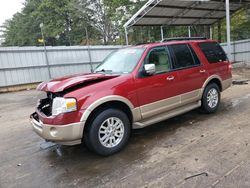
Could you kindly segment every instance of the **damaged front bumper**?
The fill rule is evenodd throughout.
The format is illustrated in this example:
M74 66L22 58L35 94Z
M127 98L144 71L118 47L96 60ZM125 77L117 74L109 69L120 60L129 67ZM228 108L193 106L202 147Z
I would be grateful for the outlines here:
M84 127L84 122L81 122L64 125L54 125L44 124L39 118L38 114L35 111L30 117L30 121L32 125L34 131L40 136L46 140L60 144L65 145L74 145L79 144L82 142L82 138Z

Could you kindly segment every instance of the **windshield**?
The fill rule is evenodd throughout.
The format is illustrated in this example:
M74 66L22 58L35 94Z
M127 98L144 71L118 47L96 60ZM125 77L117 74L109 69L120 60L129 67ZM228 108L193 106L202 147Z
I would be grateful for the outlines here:
M144 48L128 48L124 49L121 49L111 53L95 70L95 72L114 73L128 73L132 72L141 57L143 52L144 52Z

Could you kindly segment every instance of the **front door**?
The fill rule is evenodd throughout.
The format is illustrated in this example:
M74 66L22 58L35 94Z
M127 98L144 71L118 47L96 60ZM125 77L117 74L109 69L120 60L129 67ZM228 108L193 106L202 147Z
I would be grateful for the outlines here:
M180 98L178 88L178 76L176 72L171 72L171 60L169 52L167 48L165 46L153 48L149 51L144 61L144 65L147 64L155 64L156 70L156 74L149 76L141 74L137 79L136 77L135 83L137 88L137 92L139 104L141 109L142 116L143 120L152 116L172 109L180 103Z

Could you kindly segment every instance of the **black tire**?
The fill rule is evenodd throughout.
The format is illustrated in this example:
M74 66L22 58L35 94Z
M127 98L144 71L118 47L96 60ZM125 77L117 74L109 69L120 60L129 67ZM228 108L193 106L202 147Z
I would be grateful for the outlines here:
M131 129L130 122L126 114L123 112L117 109L104 109L96 114L96 115L93 119L89 124L87 128L84 132L84 141L87 148L96 153L100 155L105 156L111 155L119 151L124 148L128 141L130 136ZM111 118L115 118L116 124L119 120L122 122L123 126L123 135L119 142L114 147L109 145L109 147L102 144L100 139L99 138L100 134L104 136L102 137L106 136L106 133L104 134L99 133L100 128L102 124L104 125L108 125L108 124L104 122ZM110 135L113 134L113 138L114 136L114 131L113 133L109 133ZM110 143L110 140L107 142Z
M203 93L202 100L201 99L202 105L201 107L202 109L205 113L212 113L216 112L219 106L221 97L220 90L217 84L213 83L212 83L208 85L207 85ZM209 94L210 96L209 92L213 92L211 91L217 92L217 98L218 100L215 106L215 103L213 103L214 105L209 104L208 99Z

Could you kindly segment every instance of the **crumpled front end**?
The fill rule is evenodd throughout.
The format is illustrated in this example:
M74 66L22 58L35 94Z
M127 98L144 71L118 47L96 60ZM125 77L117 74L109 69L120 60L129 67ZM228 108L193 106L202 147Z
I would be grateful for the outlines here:
M81 143L84 127L85 122L81 122L80 119L82 115L82 111L78 110L66 113L62 113L57 115L53 115L52 110L53 112L53 101L58 97L63 97L63 95L59 93L55 93L47 92L45 96L37 102L36 112L30 116L30 120L33 130L40 136L46 140L54 142L65 145L73 145Z
M64 125L60 126L45 124L39 119L39 116L37 112L34 112L30 117L30 121L32 125L34 132L35 132L40 136L45 139L45 140L55 142L64 145L73 145L80 144L82 139L82 135L84 128L84 122L81 122Z

